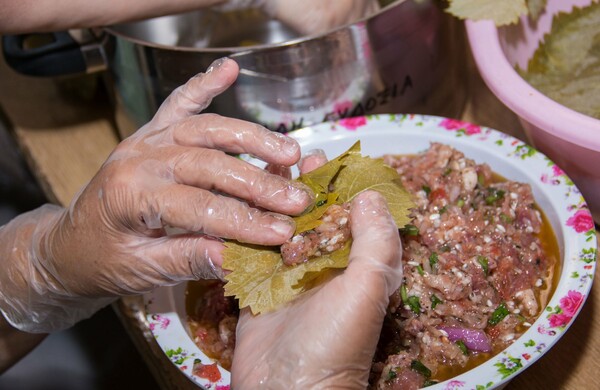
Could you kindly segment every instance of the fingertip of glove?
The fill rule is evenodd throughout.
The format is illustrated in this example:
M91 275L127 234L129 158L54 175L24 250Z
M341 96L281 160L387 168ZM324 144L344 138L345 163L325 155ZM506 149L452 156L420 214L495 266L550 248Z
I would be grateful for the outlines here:
M222 57L215 60L210 64L205 73L209 74L221 68L225 64L229 64L229 63L238 65L235 61L228 57Z
M390 214L387 210L387 204L385 198L381 194L376 191L363 191L356 196L354 204L354 207L357 207L357 211L363 214L367 214L371 216L379 215L384 214Z
M303 155L298 163L299 171L304 174L312 171L318 168L327 163L327 158L324 150L320 149L311 149Z

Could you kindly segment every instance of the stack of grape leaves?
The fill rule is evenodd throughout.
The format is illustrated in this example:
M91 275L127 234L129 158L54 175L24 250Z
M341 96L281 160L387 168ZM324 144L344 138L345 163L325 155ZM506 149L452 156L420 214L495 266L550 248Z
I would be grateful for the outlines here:
M560 12L554 16L551 31L547 33L528 64L526 71L517 68L517 70L528 83L552 100L583 114L600 119L600 2L595 0L587 7L574 7L571 12ZM446 11L460 19L481 20L491 20L498 26L517 23L522 15L530 15L534 23L546 7L547 0L450 0Z
M295 298L302 293L315 286L319 277L333 269L342 269L347 267L351 244L351 239L344 247L329 254L314 258L306 262L292 266L285 265L282 260L279 247L268 247L252 245L232 241L225 244L223 268L232 272L225 276L225 295L238 298L240 308L249 307L254 314L271 311ZM382 159L374 159L360 154L360 142L357 142L348 150L318 169L302 175L297 179L312 189L316 196L315 206L308 212L295 218L296 226L295 235L314 229L320 223L319 219L330 205L348 203L359 193L365 190L376 190L384 196L397 226L402 227L410 222L409 213L413 205L409 195L402 186L397 172L392 168L384 164Z
M548 97L567 107L584 114L600 119L600 2L594 2L590 5L582 8L575 7L570 13L561 12L555 15L552 24L551 32L547 33L528 64L527 71L517 70L532 86Z

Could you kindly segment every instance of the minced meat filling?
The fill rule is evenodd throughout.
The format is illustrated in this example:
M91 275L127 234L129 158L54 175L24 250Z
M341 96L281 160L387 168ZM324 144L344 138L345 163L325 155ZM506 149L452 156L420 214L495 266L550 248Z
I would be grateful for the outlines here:
M487 359L510 344L534 322L540 311L539 291L548 282L553 265L552 257L544 253L538 234L542 226L542 217L535 207L531 187L527 184L496 180L487 164L477 164L449 146L433 143L427 151L414 156L384 156L384 161L398 171L405 187L413 196L416 206L412 211L412 224L402 228L404 280L401 286L391 297L368 383L370 389L417 389L437 381L448 379ZM195 342L211 356L217 358L224 367L230 367L235 341L235 328L238 314L230 297L224 298L221 283L215 289L202 292L203 300L197 301L191 323ZM318 228L294 237L281 248L282 257L289 266L338 249L350 238L349 205L331 206L322 218L323 222Z
M401 287L392 297L371 376L371 387L379 389L414 389L455 374L448 366L465 367L471 358L501 350L509 344L535 320L540 311L535 291L547 278L551 264L542 250L538 236L542 222L541 214L535 209L530 185L508 181L494 182L491 169L485 164L477 164L449 146L433 143L428 151L415 156L384 156L384 162L398 170L406 189L414 195L416 206L412 213L413 226L402 231L404 249L403 260L405 278Z
M311 258L318 257L335 251L343 247L351 237L350 226L350 208L348 203L340 205L331 205L320 219L322 223L314 229L295 235L281 246L281 254L283 263L289 266L302 263L307 261Z
M233 298L224 296L223 282L219 280L202 280L193 282L195 288L193 292L188 288L188 294L193 294L194 301L193 309L188 310L188 322L193 339L196 345L210 357L216 360L226 369L230 369L232 364L234 348L236 340L236 330L239 314L238 303Z

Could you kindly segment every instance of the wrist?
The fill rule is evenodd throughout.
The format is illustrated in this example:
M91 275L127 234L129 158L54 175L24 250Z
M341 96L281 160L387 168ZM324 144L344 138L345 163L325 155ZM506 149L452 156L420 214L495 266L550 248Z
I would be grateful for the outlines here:
M44 334L33 334L20 331L9 324L9 323L0 313L0 375L25 356L43 340L48 335Z
M56 206L45 205L40 208L23 214L15 218L0 229L0 249L2 253L2 258L4 271L0 276L0 309L9 323L17 329L22 329L21 324L39 320L32 318L39 311L37 308L40 297L52 295L47 284L43 282L47 277L47 272L36 265L36 258L39 254L40 240L45 242L45 237L39 232L53 227L53 222L60 211Z

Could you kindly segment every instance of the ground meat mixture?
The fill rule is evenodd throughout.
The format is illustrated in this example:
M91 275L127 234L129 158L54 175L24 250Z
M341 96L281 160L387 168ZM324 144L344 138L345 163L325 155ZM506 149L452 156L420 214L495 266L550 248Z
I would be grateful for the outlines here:
M188 321L194 342L206 355L216 360L223 368L230 369L233 357L235 342L236 328L239 315L238 303L231 297L224 296L223 282L219 280L202 280L189 283L187 292L188 296L187 300L193 304L187 304Z
M434 143L426 152L415 156L384 156L385 162L399 171L405 188L413 195L417 206L412 213L413 222L401 230L404 248L403 259L405 278L400 289L392 296L371 375L371 389L416 389L460 373L475 362L482 362L506 346L527 329L540 313L537 289L547 282L552 263L543 251L538 236L542 223L541 214L536 210L530 186L526 184L495 180L489 166L475 163L450 146Z
M371 372L369 389L418 389L432 383L450 378L488 359L514 341L536 319L544 302L540 302L540 289L548 291L555 258L544 252L539 237L543 219L535 207L530 185L504 181L494 175L487 164L477 164L449 146L435 143L426 152L413 156L384 156L385 162L399 172L405 187L413 196L416 206L411 215L413 223L402 228L404 279L400 288L392 295ZM230 366L233 353L237 316L235 300L224 297L221 281L199 292L191 317L191 327L196 344L209 355L216 358L226 369ZM307 261L311 258L341 248L350 237L349 205L330 206L322 218L323 223L315 229L296 236L282 246L281 251L285 264L291 265Z
M284 264L289 265L293 265L305 262L314 257L318 257L335 251L343 247L351 237L350 228L350 219L349 204L336 205L334 204L328 208L320 219L323 222L313 230L310 230L294 236L281 246L281 253Z

